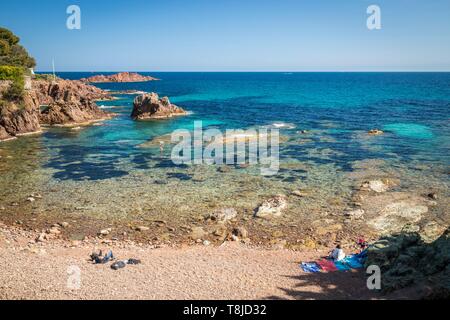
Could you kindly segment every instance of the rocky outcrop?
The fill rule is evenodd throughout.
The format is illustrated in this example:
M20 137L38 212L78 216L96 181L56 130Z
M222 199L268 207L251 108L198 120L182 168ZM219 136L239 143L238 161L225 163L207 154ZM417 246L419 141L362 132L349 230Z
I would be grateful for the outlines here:
M382 285L382 289L389 291L403 288L412 285L420 286L422 288L429 287L430 291L423 294L436 298L450 298L450 228L447 228L445 232L434 242L425 242L418 233L403 233L388 237L382 238L374 243L368 250L368 258L366 266L375 265L380 267L382 275L381 279Z
M40 123L48 125L67 125L83 123L110 118L111 115L98 108L93 100L108 99L112 99L106 92L96 87L84 83L80 81L66 80L53 81L39 80L33 82L33 87L39 98L39 104L48 106L40 112Z
M112 98L108 92L96 87L77 80L66 80L58 79L57 81L39 80L34 80L31 87L35 90L38 97L40 105L48 105L57 101L62 101L66 100L65 94L66 95L70 93L72 100L81 100L82 98L92 100L111 100Z
M119 73L111 75L98 75L87 78L80 79L82 80L80 81L87 82L95 83L118 82L143 82L160 80L149 76L144 76L137 73L124 72L120 73Z
M107 113L100 109L98 107L92 100L83 98L77 102L57 101L51 104L40 113L40 123L48 125L63 125L80 124L100 120L111 118L111 114Z
M139 95L141 96L135 97L133 110L131 116L134 120L157 119L170 118L174 116L182 115L186 115L186 112L181 108L171 103L167 97L159 98L158 94L154 93Z
M37 96L32 92L26 91L22 102L10 102L0 101L0 141L10 139L18 136L41 131L40 130L39 117L39 104ZM1 93L0 98L1 100Z

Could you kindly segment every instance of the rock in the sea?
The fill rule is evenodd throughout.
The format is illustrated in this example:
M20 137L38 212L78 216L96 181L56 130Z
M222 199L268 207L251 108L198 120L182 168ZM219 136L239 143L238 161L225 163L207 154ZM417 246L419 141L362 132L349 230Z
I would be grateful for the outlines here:
M373 130L369 130L368 133L370 135L381 135L385 133L381 130L377 129L371 129Z
M308 196L308 193L300 190L295 190L291 192L291 194L296 196L299 197L304 197Z
M154 93L144 94L136 97L134 101L131 117L136 120L154 119L158 119L169 118L175 116L182 115L186 115L186 112L181 108L171 103L167 97L159 98L158 94Z
M283 212L287 207L287 203L286 196L282 195L278 195L270 199L266 200L257 208L255 213L255 217L262 218L268 218L277 217L281 216Z
M144 76L137 73L123 72L111 75L96 75L88 78L84 78L80 81L87 82L97 83L114 82L143 82L159 80L159 79L149 76Z
M214 221L223 222L225 222L235 218L236 216L237 218L237 211L233 208L226 208L218 210L217 210L208 216L208 218Z
M368 190L374 191L378 193L386 192L389 188L389 186L381 180L370 180L372 181L367 181L362 184L361 188L364 189L370 189Z

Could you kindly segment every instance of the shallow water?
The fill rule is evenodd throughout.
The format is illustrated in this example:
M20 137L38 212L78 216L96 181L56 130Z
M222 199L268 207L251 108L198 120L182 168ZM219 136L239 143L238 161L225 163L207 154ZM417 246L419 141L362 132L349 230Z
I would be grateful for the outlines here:
M118 116L99 125L73 130L69 128L50 128L40 135L30 136L0 144L0 205L13 212L12 202L19 202L21 212L37 216L66 215L71 217L131 221L144 221L158 218L179 223L188 222L216 208L231 206L249 214L263 198L280 193L288 194L295 189L310 190L311 197L292 203L286 216L280 223L299 223L307 213L320 215L321 211L341 210L346 207L357 179L351 178L351 172L373 170L373 176L400 176L404 188L425 190L431 188L448 191L450 135L450 73L156 73L150 74L163 80L144 83L98 84L102 89L154 91L170 97L171 101L191 112L188 116L166 120L137 122L130 119L134 95L119 95L117 100L97 103ZM168 147L162 156L158 146L143 148L141 144L181 128L192 129L195 120L203 120L203 128L242 129L266 126L280 128L283 139L280 148L281 165L277 176L262 177L256 166L244 168L232 166L227 170L218 170L219 166L197 165L173 165ZM37 192L42 193L44 198L32 204L26 203L27 195ZM88 73L60 73L62 78L77 79L92 75ZM368 137L367 131L374 128L384 129L385 135ZM373 161L378 164L360 169L358 164Z

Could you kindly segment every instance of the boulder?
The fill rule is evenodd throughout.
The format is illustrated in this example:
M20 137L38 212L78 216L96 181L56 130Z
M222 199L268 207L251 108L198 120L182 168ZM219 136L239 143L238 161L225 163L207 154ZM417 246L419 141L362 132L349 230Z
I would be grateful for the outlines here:
M381 268L382 275L381 279L382 285L382 290L391 291L413 285L422 287L431 285L431 291L441 293L445 291L448 299L450 291L450 230L448 227L438 239L433 242L426 242L418 233L402 233L387 237L382 238L374 243L368 250L368 258L365 266L376 265Z
M210 214L208 218L214 221L223 222L225 222L235 218L236 216L237 218L237 211L233 208L225 208L223 209L217 210L211 214Z
M372 181L367 181L363 183L361 187L362 189L366 189L377 192L378 193L386 192L389 188L388 184L385 183L381 180L370 180Z
M428 207L417 203L413 201L406 201L406 200L389 204L384 207L381 211L378 217L368 221L368 225L380 232L384 234L392 233L401 231L405 225L409 224L413 224L419 222L422 218L423 214L428 213Z
M287 203L286 196L282 195L278 195L270 199L264 201L255 211L255 217L262 218L270 218L277 217L281 216L283 212L287 207Z
M136 97L134 101L133 110L131 116L134 120L157 119L170 118L174 116L186 115L186 112L181 108L171 103L167 97L159 98L158 94L154 93L144 94Z

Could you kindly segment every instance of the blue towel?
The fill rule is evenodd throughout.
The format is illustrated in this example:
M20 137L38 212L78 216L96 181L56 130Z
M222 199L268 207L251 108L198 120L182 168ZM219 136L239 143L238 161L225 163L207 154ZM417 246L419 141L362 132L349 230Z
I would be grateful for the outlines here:
M334 262L336 267L339 271L346 271L350 270L350 267L343 261L346 259L340 261L336 261Z
M302 262L301 265L301 269L302 267L303 271L309 273L313 273L320 272L320 268L318 264L315 262Z
M361 263L361 259L356 255L351 255L346 257L342 260L342 264L343 263L350 267L350 268L357 269L363 268L363 264Z

